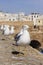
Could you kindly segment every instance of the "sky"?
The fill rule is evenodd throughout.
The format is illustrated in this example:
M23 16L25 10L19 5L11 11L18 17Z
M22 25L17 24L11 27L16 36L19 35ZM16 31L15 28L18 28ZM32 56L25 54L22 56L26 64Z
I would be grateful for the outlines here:
M43 13L43 0L0 0L0 11L12 13L16 13L23 12L27 14L33 13L34 12L39 13Z

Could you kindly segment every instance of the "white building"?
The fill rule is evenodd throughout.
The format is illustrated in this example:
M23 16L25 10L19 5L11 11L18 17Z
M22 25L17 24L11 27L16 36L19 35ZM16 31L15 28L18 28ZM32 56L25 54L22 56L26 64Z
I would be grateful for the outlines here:
M19 14L14 14L8 13L0 12L0 21L7 21L5 22L10 21L14 22L18 21L22 21L20 22L24 21L22 22L27 21L32 21L34 24L35 26L37 24L39 20L43 21L43 15L41 15L38 13L32 13L28 15L24 15L26 14L23 12L17 13ZM40 24L40 23L39 22L39 24Z
M18 14L13 14L0 12L0 21L18 21Z
M28 19L29 21L33 21L34 25L36 25L36 18L37 20L40 15L39 13L30 13L32 14L28 15Z
M43 15L39 16L36 20L36 25L39 26L43 26Z
M9 13L0 12L0 21L29 21L28 18L29 17L24 14L26 13L21 12L17 14L13 14Z

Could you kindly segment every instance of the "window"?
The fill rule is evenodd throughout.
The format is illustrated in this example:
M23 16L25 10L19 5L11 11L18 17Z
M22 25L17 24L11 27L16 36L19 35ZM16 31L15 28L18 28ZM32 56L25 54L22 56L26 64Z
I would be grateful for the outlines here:
M15 21L15 19L12 20Z
M11 19L8 20L11 21Z
M32 17L33 19L33 16Z
M33 20L33 15L32 17L32 22Z
M40 21L39 22L40 24Z
M35 15L34 18L36 17Z
M30 18L29 19L30 21Z
M37 17L38 17L38 16L37 15Z
M3 16L8 16L6 14Z

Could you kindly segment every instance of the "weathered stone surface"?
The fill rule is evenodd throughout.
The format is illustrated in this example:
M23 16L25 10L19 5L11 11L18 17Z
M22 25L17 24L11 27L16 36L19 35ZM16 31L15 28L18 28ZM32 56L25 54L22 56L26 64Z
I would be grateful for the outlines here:
M0 65L33 65L31 64L36 65L41 65L42 64L43 65L43 54L42 54L38 51L37 50L32 48L33 47L27 46L18 46L12 45L12 43L16 43L10 40L5 40L7 41L0 41ZM24 53L24 55L20 53L21 54L14 55L16 54L12 54L12 51L16 51Z
M15 42L13 36L15 35L11 36L5 36L1 34L3 33L0 33L0 65L43 65L43 54L41 53L37 50L32 48L33 47L27 46L15 46L16 43ZM38 39L36 40L40 41L41 45L42 44L42 48L43 48L43 44L41 43L43 43L43 33L38 33L38 32L33 30L32 33L30 30L31 38L32 39ZM12 54L14 53L11 53L16 51L21 53L17 54ZM14 44L14 45L13 46L13 44Z

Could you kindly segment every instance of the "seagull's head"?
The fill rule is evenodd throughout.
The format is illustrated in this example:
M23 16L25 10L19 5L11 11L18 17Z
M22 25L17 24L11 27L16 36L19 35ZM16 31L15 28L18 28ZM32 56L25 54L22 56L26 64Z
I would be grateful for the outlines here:
M4 25L4 29L3 30L9 29L9 25Z
M26 30L30 27L28 25L24 25L23 24L22 29Z
M12 26L10 27L13 29L16 27Z

